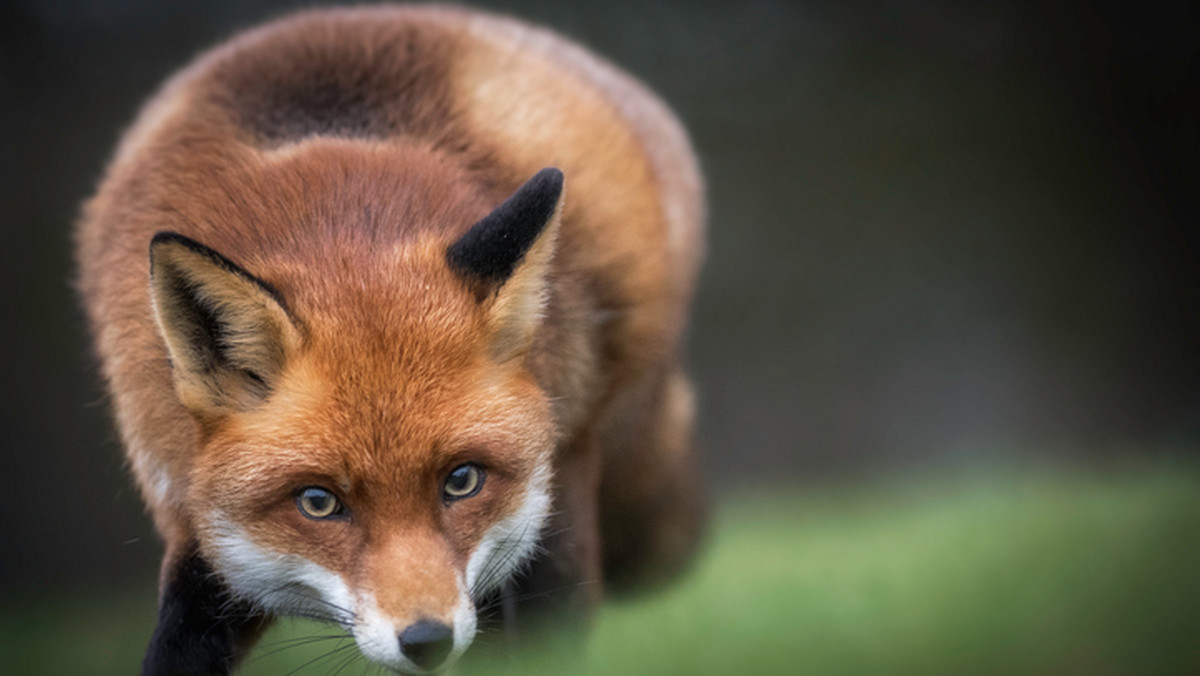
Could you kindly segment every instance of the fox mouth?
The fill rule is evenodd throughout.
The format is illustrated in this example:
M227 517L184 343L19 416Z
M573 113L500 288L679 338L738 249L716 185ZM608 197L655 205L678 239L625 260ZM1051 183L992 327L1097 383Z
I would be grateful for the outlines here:
M470 602L456 610L453 624L424 619L411 623L397 633L395 623L382 615L369 595L355 600L352 606L322 599L319 590L300 582L289 582L273 591L268 597L275 607L271 615L310 619L343 631L284 639L278 647L268 651L268 655L296 646L335 642L333 647L308 661L305 665L331 664L335 670L350 667L357 659L390 673L418 676L439 673L449 669L473 642L476 627L475 606Z

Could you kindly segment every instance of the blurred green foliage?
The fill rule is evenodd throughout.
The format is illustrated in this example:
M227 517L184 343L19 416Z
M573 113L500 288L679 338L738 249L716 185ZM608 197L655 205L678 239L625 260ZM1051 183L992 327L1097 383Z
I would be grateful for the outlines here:
M1036 471L944 476L837 489L787 490L730 496L719 506L707 553L685 581L659 594L604 606L581 657L558 645L522 656L477 658L457 672L469 674L1169 674L1200 673L1200 576L1200 467L1170 466L1117 473ZM91 598L43 600L1 610L0 662L13 674L133 674L152 624L153 598L102 592ZM287 621L271 630L244 666L244 674L313 674L370 672L349 639L308 640L341 633L316 624Z

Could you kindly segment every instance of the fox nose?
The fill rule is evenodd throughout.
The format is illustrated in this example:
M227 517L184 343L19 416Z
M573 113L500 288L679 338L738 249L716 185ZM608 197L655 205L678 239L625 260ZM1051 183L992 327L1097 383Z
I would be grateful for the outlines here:
M399 636L400 649L408 659L421 668L433 670L443 663L453 647L453 632L451 628L440 622L422 619L406 628Z

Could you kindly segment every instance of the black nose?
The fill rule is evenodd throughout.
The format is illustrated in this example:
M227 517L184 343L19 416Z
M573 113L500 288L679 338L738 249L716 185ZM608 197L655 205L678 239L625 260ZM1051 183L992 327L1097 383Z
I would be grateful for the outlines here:
M424 669L434 669L443 663L453 647L453 632L451 628L439 622L423 619L406 628L399 636L399 641L402 652L411 662Z

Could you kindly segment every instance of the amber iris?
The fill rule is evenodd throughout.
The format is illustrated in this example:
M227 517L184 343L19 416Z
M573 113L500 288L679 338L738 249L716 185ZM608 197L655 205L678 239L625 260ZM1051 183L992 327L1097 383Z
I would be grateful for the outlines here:
M484 483L484 472L480 467L472 463L467 463L459 466L450 472L443 486L443 494L445 499L449 501L463 499L473 496L478 493Z
M313 519L324 519L338 515L343 511L339 500L331 491L318 487L308 487L301 490L296 499L298 508L306 517Z

